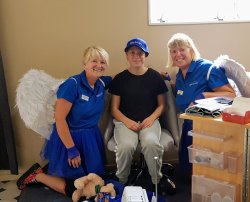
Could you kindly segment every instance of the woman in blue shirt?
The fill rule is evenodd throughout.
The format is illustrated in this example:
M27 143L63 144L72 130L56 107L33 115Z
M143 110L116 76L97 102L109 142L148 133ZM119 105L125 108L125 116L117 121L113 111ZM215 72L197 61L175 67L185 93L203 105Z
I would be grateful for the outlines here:
M18 189L22 189L28 184L36 182L40 182L61 193L71 196L74 190L74 180L90 173L95 173L101 176L105 175L104 162L104 147L101 133L98 127L98 123L104 108L105 90L111 81L112 77L103 76L109 62L109 55L103 48L94 46L86 49L83 55L83 70L80 74L70 77L62 83L57 92L57 99L55 109L55 122L53 130L45 149L45 156L49 161L48 174L43 173L41 167L36 162L17 182Z
M177 67L179 72L176 75L176 83L170 82L173 84L176 94L176 102L177 106L181 112L185 112L186 108L195 103L195 100L207 98L220 96L221 97L235 97L235 93L233 89L229 83L223 71L219 68L214 66L212 62L201 58L200 54L193 41L190 37L182 33L174 34L168 42L168 68L172 68ZM192 130L192 121L188 120L184 120L182 131L182 135L180 144L179 155L179 159L181 166L185 170L190 173L192 167L188 160L188 155L187 146L192 145L192 137L188 136L187 133L188 131ZM169 78L167 73L165 76Z

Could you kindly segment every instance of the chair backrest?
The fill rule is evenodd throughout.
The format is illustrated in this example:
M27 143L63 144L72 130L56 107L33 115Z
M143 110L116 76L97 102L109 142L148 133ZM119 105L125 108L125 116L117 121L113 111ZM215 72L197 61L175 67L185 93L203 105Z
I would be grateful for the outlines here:
M168 88L168 92L165 93L165 96L166 106L164 111L160 118L160 121L162 128L167 129L170 133L174 141L176 147L178 147L180 138L180 136L178 124L177 113L175 101L175 97L174 97L170 83L166 80L165 82ZM110 113L110 109L111 95L107 93L105 104L105 108L104 112L106 121L105 125L104 134L104 141L105 145L108 145L109 140L112 138L113 134L114 125L113 123L113 119Z
M172 137L174 140L174 142L177 147L179 146L180 134L179 130L177 113L176 106L175 98L170 84L169 81L165 81L166 85L168 88L168 92L165 93L165 99L166 105L165 109L160 118L160 121L161 127L168 130L172 136Z

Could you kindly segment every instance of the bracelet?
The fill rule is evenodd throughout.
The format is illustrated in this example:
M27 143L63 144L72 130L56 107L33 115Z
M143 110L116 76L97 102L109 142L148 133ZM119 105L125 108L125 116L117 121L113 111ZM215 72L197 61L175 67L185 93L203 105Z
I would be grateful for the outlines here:
M68 159L70 159L71 160L80 155L78 149L77 150L76 146L74 146L70 148L67 148L68 155Z

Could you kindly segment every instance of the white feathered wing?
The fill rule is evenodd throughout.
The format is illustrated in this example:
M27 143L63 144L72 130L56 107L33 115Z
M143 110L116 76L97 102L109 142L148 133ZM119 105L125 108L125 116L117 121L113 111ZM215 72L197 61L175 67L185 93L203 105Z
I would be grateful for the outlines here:
M216 66L225 69L225 73L227 77L233 80L237 86L241 94L241 96L246 97L250 97L250 87L249 89L250 83L250 72L248 72L246 71L244 66L232 59L231 59L226 55L222 55L218 57L214 62Z
M51 76L43 71L39 70L32 69L25 73L19 82L18 86L16 90L16 102L21 118L24 122L26 126L39 134L44 138L49 139L52 131L53 123L55 122L54 117L54 111L56 99L56 93L60 84L65 80L61 79L56 79Z

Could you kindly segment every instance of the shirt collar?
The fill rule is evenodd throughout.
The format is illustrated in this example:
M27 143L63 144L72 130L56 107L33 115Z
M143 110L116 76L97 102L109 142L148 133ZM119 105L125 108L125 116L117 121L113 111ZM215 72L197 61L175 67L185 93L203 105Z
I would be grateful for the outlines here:
M84 70L81 74L80 72L81 81L82 85L83 85L89 89L91 91L96 91L97 89L97 92L100 87L100 85L104 85L98 80L100 79L97 80L95 84L94 89L90 87L90 86L87 80L86 76L86 72Z
M195 60L192 60L189 67L188 66L187 74L185 75L187 75L193 72L194 70L195 72L196 66L196 61L198 60L193 61ZM182 76L181 70L180 68L177 74L177 78L178 77Z

